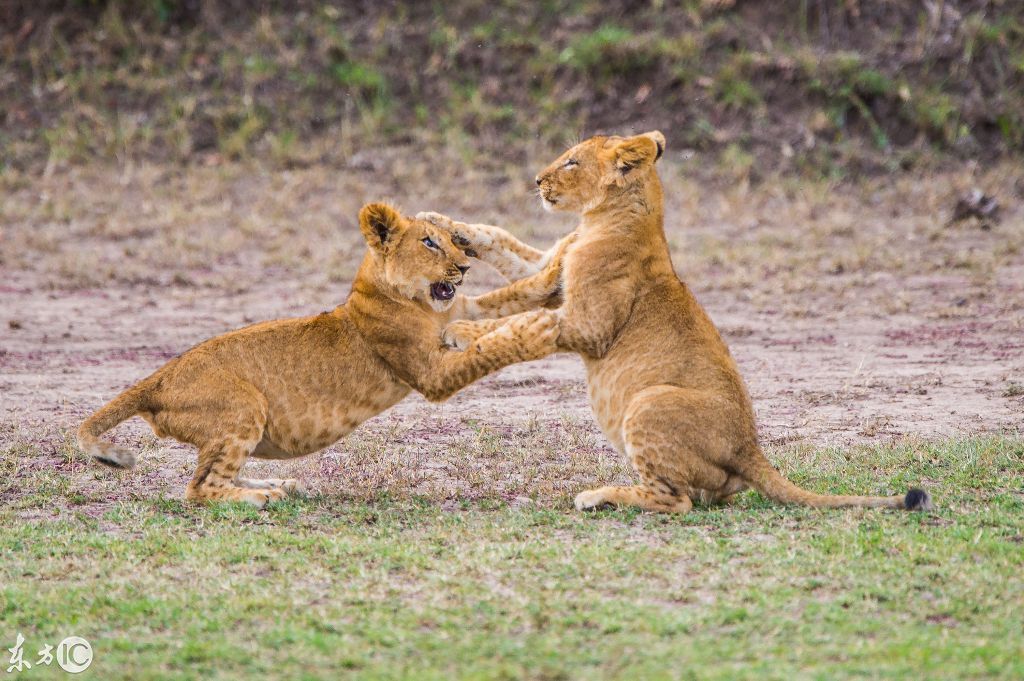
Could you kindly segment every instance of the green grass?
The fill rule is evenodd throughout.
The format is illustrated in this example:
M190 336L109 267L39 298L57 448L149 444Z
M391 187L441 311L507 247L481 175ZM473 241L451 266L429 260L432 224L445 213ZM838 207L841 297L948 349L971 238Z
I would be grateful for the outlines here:
M591 74L600 79L607 79L615 75L625 75L642 68L654 62L657 55L657 49L649 39L642 38L626 28L612 24L604 24L594 31L577 37L558 55L560 62L580 71Z
M101 513L87 514L68 504L75 486L51 486L0 511L0 630L10 646L20 630L30 651L74 633L91 640L96 659L84 678L494 678L1020 678L1024 673L1021 602L1024 597L1024 441L996 437L927 445L909 442L893 447L788 451L774 456L786 473L813 489L885 491L924 481L939 506L932 514L784 509L750 493L735 505L674 517L624 511L578 514L559 495L522 508L487 499L452 506L435 499L318 497L279 505L266 512L231 506L196 508L171 499L139 498L111 501ZM63 674L55 667L32 669L32 679Z
M611 15L606 4L592 1L422 3L405 1L357 7L338 2L299 12L284 4L246 10L215 0L206 8L163 0L130 3L81 0L56 11L28 2L11 14L10 76L0 80L0 95L7 107L7 124L0 134L0 170L39 171L100 160L126 166L148 161L216 163L218 156L295 166L320 157L345 166L353 154L396 144L419 150L465 138L481 163L500 154L527 154L537 142L558 147L571 134L625 130L646 121L669 133L673 150L693 131L695 121L714 122L713 136L700 134L702 153L718 156L739 142L763 169L775 166L782 151L761 140L808 140L803 165L830 172L829 157L857 153L875 160L877 168L918 161L922 135L936 155L1019 154L1023 146L1024 12L1019 7L968 13L964 3L954 3L957 29L937 29L916 7L864 8L853 16L838 3L806 3L781 12L725 7L731 3L644 3ZM818 129L807 139L805 123L825 109L836 130ZM759 134L736 140L733 131L752 129ZM281 150L282 135L293 136L292 150Z

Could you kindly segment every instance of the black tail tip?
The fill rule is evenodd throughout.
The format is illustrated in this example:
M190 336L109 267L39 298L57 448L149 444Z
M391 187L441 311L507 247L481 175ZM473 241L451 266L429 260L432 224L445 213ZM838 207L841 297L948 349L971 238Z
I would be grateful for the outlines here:
M921 488L912 488L905 494L904 505L904 509L912 511L926 511L932 509L932 502L929 494Z

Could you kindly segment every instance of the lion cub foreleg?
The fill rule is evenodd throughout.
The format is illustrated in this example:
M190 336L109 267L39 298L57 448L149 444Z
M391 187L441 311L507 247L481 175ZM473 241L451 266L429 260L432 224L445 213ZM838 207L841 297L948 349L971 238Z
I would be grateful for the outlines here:
M416 215L416 219L424 219L439 227L452 233L453 241L471 257L476 258L492 266L509 280L519 279L538 272L550 258L547 252L535 248L521 241L505 230L499 227L481 224L469 224L456 221L442 214L431 212L421 212Z
M565 249L577 238L574 233L555 244L554 255L540 272L479 296L463 298L453 315L455 320L500 320L503 324L510 316L540 308L557 309L564 303L563 286L563 268ZM467 325L460 327L467 343L484 333L499 327L500 324L482 324L475 327ZM456 336L461 332L452 331Z
M433 354L425 366L419 370L414 387L431 401L443 401L459 390L488 374L511 364L542 358L554 352L558 333L557 321L553 312L546 310L534 310L511 318L496 328L479 336L463 353L444 349Z
M557 308L562 304L560 266L549 265L539 273L515 282L499 289L474 297L467 297L457 318L466 319L493 319L505 317L540 308Z
M446 346L464 350L481 337L500 328L518 316L543 307L558 308L562 303L560 262L554 261L539 273L521 280L502 288L474 298L466 298L454 316L455 321L448 324L442 334L442 340Z

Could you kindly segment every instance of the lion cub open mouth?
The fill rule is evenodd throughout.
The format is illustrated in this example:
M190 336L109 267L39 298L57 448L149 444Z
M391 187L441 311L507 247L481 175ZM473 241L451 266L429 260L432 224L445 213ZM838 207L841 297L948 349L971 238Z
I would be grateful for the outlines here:
M459 285L446 282L437 282L430 285L430 290L431 296L434 300L441 301L448 301L454 298L456 291L456 286Z

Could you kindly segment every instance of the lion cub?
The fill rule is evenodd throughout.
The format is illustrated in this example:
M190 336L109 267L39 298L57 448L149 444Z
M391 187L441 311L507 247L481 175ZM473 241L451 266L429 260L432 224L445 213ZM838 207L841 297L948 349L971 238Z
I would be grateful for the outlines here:
M659 131L631 137L597 136L572 147L536 177L545 209L577 213L583 217L575 232L555 248L562 248L558 348L580 354L587 368L589 397L600 427L617 450L628 455L642 483L635 486L609 486L581 492L574 501L579 510L609 505L630 505L654 511L688 512L693 500L721 502L750 486L776 501L819 507L886 507L912 509L930 507L926 492L913 488L904 496L883 497L822 495L803 490L777 472L764 455L758 443L752 404L733 358L711 320L673 269L663 227L663 190L654 165L664 152L665 138ZM496 329L496 321L455 322L445 330L446 343L459 347L471 347L474 340ZM550 271L557 271L558 254L553 254L555 268L512 284L517 296L541 299L553 294ZM487 234L498 228L454 223L431 213L432 222L449 225L473 242L477 231Z
M198 447L198 467L185 493L189 500L239 500L260 506L298 490L297 480L250 480L238 476L247 458L287 459L315 452L339 440L362 422L388 408L416 389L431 401L441 401L480 378L510 364L540 358L554 351L558 331L553 313L544 309L527 312L477 338L467 352L452 351L440 344L441 331L453 318L517 312L545 300L504 294L468 298L455 293L471 263L466 253L452 240L459 237L426 221L406 218L385 204L368 204L361 209L358 222L369 247L346 302L327 314L265 322L212 338L177 357L112 400L85 421L78 430L78 446L101 462L122 469L135 465L135 455L99 438L101 434L134 415L143 416L159 437L171 437ZM482 259L511 275L543 271L538 251L511 270L504 255L490 248Z

